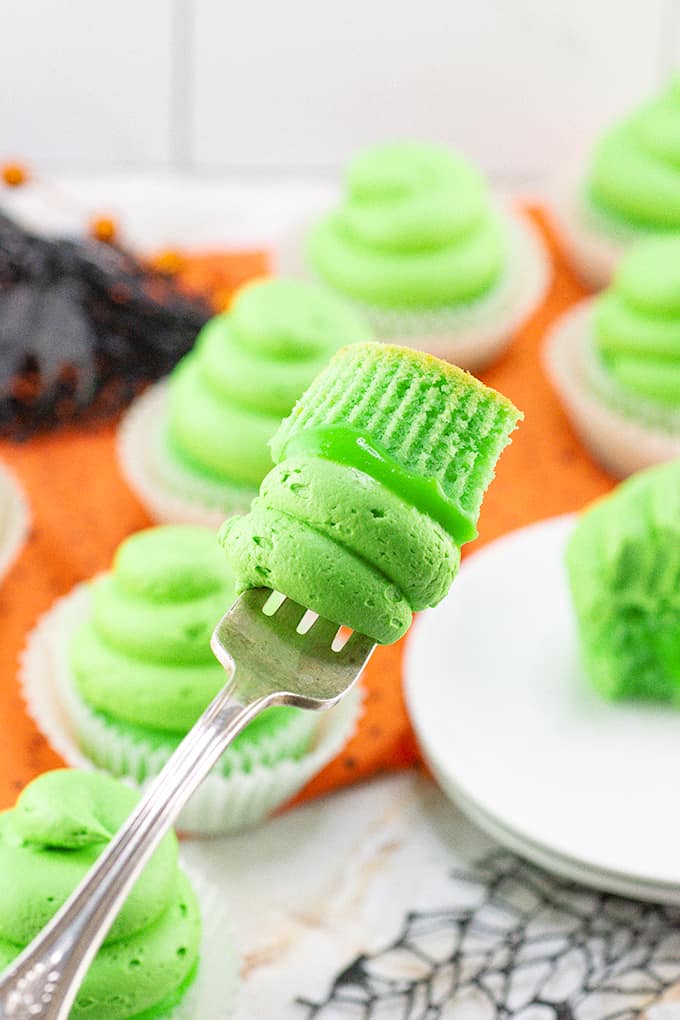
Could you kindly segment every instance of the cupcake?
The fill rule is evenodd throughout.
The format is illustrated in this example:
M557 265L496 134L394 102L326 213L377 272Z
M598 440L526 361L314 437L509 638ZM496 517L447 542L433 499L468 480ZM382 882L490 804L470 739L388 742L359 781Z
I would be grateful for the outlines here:
M25 540L29 522L28 506L24 496L18 484L8 470L0 464L0 580L5 576L16 558Z
M467 373L423 353L391 345L364 343L343 348L314 382L281 425L271 444L275 466L265 479L249 514L225 522L219 535L240 589L269 586L331 621L364 633L382 644L396 641L409 628L413 612L438 603L447 592L460 564L460 545L474 538L480 505L500 454L521 415L509 401Z
M192 523L217 526L226 515L245 510L256 493L258 485L271 466L268 443L280 421L336 349L344 343L369 339L372 333L366 323L342 303L312 285L297 280L269 279L246 285L238 293L230 310L212 319L200 332L193 350L180 361L167 380L153 386L134 402L124 419L119 434L119 457L125 477L155 520L164 523Z
M211 930L212 944L202 949L202 907L185 871L179 866L177 838L170 832L159 846L127 898L88 971L70 1013L71 1020L191 1019L200 1001L202 1020L214 1020L225 1016L225 1004L233 978L233 951L226 937ZM132 790L108 776L71 770L59 770L43 774L24 789L13 809L0 813L0 971L7 968L48 923L84 877L136 805L137 797ZM208 983L219 988L219 996L210 1008L204 994ZM216 903L204 904L204 912L219 910Z
M228 678L210 650L211 631L235 598L235 583L211 530L189 525L162 526L137 533L120 544L110 572L76 589L47 614L29 639L22 670L26 700L39 725L70 764L100 768L144 786L158 772ZM323 718L314 713L283 706L266 709L239 735L180 816L179 827L193 833L222 833L253 823L293 795L345 744L356 718L357 697Z
M341 205L313 226L306 240L306 261L314 276L368 319L380 339L417 347L446 358L467 369L481 369L503 349L543 297L549 275L545 252L528 220L495 204L481 175L454 152L434 145L402 143L381 146L362 153L349 166Z
M680 461L654 467L634 476L582 514L567 549L567 567L586 671L595 689L606 698L636 698L680 702L680 643L678 639L680 575Z
M675 78L664 90L607 131L595 145L585 172L575 184L573 180L565 183L554 204L553 212L560 235L573 263L586 282L597 289L609 283L620 260L632 244L647 237L680 230L680 144L677 126L680 116L680 78Z
M551 333L546 350L548 371L579 434L598 461L618 478L658 462L680 456L680 236L666 236L638 243L623 260L610 287L596 298L582 302L564 316Z

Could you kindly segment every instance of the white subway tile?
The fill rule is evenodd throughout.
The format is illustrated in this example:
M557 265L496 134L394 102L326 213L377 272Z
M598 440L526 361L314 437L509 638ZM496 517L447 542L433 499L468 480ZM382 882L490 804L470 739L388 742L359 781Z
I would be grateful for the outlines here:
M497 176L522 180L545 175L580 148L601 126L655 86L659 80L663 0L569 0L419 0L231 0L196 0L193 36L194 86L191 143L194 162L200 167L292 169L336 169L352 151L376 140L403 136L428 137L456 145Z
M110 164L167 164L171 150L171 26L174 4L168 0L118 0L114 3L101 3L88 0L20 0L3 8L0 43L0 159L15 155L46 166L100 166Z

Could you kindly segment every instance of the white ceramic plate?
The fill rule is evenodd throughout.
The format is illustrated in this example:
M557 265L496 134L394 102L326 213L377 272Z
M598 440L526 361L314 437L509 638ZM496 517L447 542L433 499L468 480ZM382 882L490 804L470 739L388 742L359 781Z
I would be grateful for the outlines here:
M677 778L680 774L680 711L668 707L635 703L608 703L592 690L582 669L564 565L564 550L574 522L571 517L559 517L525 528L498 540L467 560L446 601L417 620L406 656L406 692L411 715L426 759L444 789L479 825L504 844L562 875L616 892L652 899L680 902L680 813L677 809Z

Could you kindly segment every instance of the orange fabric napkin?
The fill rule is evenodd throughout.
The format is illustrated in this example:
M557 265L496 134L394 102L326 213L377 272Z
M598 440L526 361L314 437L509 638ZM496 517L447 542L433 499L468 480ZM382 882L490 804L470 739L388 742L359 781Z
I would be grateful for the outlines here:
M17 661L26 636L40 614L75 584L108 567L115 548L125 536L151 522L120 476L114 454L114 427L88 432L69 430L19 445L0 441L0 455L22 481L31 504L32 526L29 541L0 589L0 632L3 672L0 681L0 809L14 803L17 794L37 773L62 764L25 713L17 684ZM532 521L579 508L612 487L613 481L590 460L571 430L544 375L540 354L546 329L561 312L585 293L563 262L538 210L531 211L547 237L555 260L555 277L546 301L503 358L483 375L484 381L504 392L525 412L525 419L500 463L497 477L485 501L479 527L480 535L472 550L508 531ZM402 643L377 650L365 674L365 711L357 733L343 753L310 783L301 798L320 794L381 770L408 766L419 757L401 694ZM224 305L225 292L245 276L262 274L266 266L263 254L243 255L244 263L216 256L198 263L186 257L182 270L190 287L200 287L207 271L216 304Z

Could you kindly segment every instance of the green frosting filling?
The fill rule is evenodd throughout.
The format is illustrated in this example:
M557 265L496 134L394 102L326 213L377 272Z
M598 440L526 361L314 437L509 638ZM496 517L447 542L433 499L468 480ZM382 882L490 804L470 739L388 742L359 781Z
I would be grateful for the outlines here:
M597 145L593 154L587 185L587 192L592 203L607 214L631 226L648 230L677 230L680 226L680 79L675 79L664 91L605 134Z
M472 514L466 514L447 498L438 479L424 477L414 471L410 471L389 455L376 440L368 438L355 429L340 424L298 432L287 442L282 456L284 460L299 453L321 457L358 470L368 474L402 498L405 502L415 507L440 524L459 544L476 538L477 532Z
M413 612L438 603L447 592L458 569L461 543L473 536L482 495L493 475L493 467L519 416L514 406L466 373L419 352L384 344L362 344L342 349L300 400L271 443L277 466L266 476L249 515L226 521L219 536L241 588L268 587L281 592L326 618L366 634L383 644L397 640L409 626Z
M433 145L402 143L382 146L363 153L349 166L342 205L314 227L308 241L308 260L318 276L340 292L371 306L397 308L433 308L470 302L485 295L498 281L504 269L505 253L502 225L489 199L485 183L479 174L455 153Z
M633 248L621 265L610 288L596 299L594 322L594 344L603 368L623 389L665 406L680 408L680 237L664 237L641 242Z
M14 809L0 814L0 969L7 967L62 906L135 806L138 795L118 782L101 774L62 770L44 774L24 790ZM200 945L201 923L198 903L185 874L179 869L175 834L167 835L132 890L87 975L70 1014L72 1020L122 1020L159 1017L180 999L196 973Z
M586 668L595 688L606 697L652 699L680 702L680 463L673 462L636 474L582 515L567 549L567 566Z
M91 613L74 635L70 650L70 663L77 690L86 703L130 736L146 740L152 747L177 741L187 732L227 680L209 647L213 627L235 599L236 584L219 550L213 530L191 526L164 526L136 533L122 543L115 555L112 572L91 583ZM286 725L296 710L274 707L256 718L234 743L242 747Z
M193 351L180 362L170 377L167 438L168 452L186 466L211 479L255 489L272 464L267 444L283 416L288 413L299 395L341 344L370 338L370 327L340 302L310 284L294 280L270 279L243 287L229 311L212 319L200 332Z

